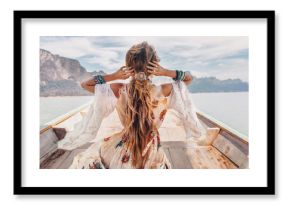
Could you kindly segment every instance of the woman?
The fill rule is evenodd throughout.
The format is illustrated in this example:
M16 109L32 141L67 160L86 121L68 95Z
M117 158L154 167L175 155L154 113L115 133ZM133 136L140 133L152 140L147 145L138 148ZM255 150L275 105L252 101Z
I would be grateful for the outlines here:
M198 138L205 132L197 118L188 96L187 89L183 86L191 83L193 77L189 72L175 71L167 69L159 65L159 59L153 47L146 42L131 46L126 55L126 66L121 67L119 70L112 74L101 76L97 76L82 83L83 88L95 94L96 97L87 117L75 128L77 131L68 134L65 139L59 142L59 148L66 149L73 149L91 140L95 137L103 118L107 116L116 108L121 122L124 128L119 132L103 139L99 142L94 144L84 152L76 156L70 168L172 168L160 144L160 138L158 130L163 120L168 109L172 108L179 111L180 116L183 120L188 136ZM164 84L157 86L152 83L150 77L155 76L164 76L172 78L176 82ZM105 84L108 82L121 79L126 79L131 77L129 84L119 83Z

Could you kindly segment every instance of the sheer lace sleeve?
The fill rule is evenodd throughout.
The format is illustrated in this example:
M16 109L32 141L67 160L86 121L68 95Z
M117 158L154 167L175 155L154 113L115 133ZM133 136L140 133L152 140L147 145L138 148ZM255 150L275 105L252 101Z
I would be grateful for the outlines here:
M95 94L94 99L88 111L87 115L83 119L83 120L79 122L75 125L73 130L67 133L64 139L58 142L58 148L61 149L71 150L83 145L92 140L96 137L102 121L103 119L113 112L117 101L117 99L111 89L109 84L97 84L95 87Z
M196 113L196 108L191 97L187 87L183 81L177 81L173 83L172 82L173 87L172 92L170 96L169 108L173 109L177 112L183 123L184 128L186 133L186 137L189 138L200 139L200 137L205 135L206 134L206 130L202 125L199 120Z

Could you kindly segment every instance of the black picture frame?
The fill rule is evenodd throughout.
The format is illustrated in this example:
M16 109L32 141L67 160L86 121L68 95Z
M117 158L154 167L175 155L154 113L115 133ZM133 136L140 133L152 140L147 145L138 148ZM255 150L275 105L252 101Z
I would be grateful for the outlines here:
M74 195L78 194L83 195L93 194L104 195L122 195L124 194L137 195L204 195L208 194L215 195L225 194L230 195L271 195L275 194L275 105L275 11L190 11L185 11L14 11L14 194L19 195L47 195L49 194L60 195L64 194L69 195ZM21 64L22 58L22 52L21 54L22 44L21 40L22 34L21 26L23 18L36 18L40 19L53 18L146 18L194 18L245 19L267 19L267 126L267 187L22 187L22 159L21 161L22 152L21 146L22 140L22 123L21 119L22 115L21 105L22 106L21 77L23 72Z

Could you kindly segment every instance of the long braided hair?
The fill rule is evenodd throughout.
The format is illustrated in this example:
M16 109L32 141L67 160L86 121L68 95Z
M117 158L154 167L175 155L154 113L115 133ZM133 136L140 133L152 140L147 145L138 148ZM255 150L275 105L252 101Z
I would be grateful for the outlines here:
M154 123L153 107L155 106L151 95L153 86L148 78L147 67L148 62L156 61L160 61L153 47L146 42L142 42L142 43L134 45L129 49L126 55L126 66L134 68L135 76L139 74L145 74L145 79L139 79L134 76L126 88L128 97L128 98L125 110L125 131L124 135L125 139L125 145L131 153L132 165L138 168L143 168L148 157L148 152L145 156L141 156L143 151L150 140L152 132L157 132L157 129Z

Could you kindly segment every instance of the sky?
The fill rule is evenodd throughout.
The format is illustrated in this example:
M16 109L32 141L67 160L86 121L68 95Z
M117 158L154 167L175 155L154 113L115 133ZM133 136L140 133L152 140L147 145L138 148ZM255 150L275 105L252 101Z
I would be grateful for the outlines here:
M54 54L57 54L61 56L76 59L89 71L97 71L102 70L107 73L113 72L125 64L125 55L127 51L132 45L145 41L154 46L160 59L160 65L166 68L174 70L187 70L197 77L215 77L222 80L227 79L234 79L238 78L244 81L248 82L248 75L249 45L247 36L157 36L42 36L40 39L40 48L47 50Z

